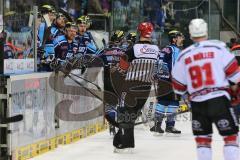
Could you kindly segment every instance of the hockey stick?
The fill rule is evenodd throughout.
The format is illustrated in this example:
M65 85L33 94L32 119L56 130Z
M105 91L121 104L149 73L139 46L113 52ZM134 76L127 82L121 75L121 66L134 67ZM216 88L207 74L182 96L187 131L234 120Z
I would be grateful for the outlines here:
M73 18L69 15L67 11L62 8L60 8L59 11L61 13L66 17L67 21L72 22L74 22Z
M164 116L164 118L171 116L175 115L173 116L178 115L189 112L191 110L187 110L182 112L177 112L170 114ZM145 121L139 122L134 123L134 127L135 126L143 124L148 123L152 121L155 121L155 118L151 119Z
M63 73L72 80L80 86L91 94L98 99L102 101L103 101L103 98L100 97L92 91L86 87L81 83L74 78L70 75L69 74L65 74L64 71L60 71Z
M95 56L93 56L90 60L89 58L88 63L93 63L94 60L98 58L100 58L102 61L104 66L104 60L100 57L104 55L104 52L106 48L107 50L107 45L105 40L103 37L102 41L103 45L103 48L98 48L98 49L95 54Z
M17 115L11 117L8 117L0 118L0 122L1 124L5 124L9 123L18 122L22 120L23 120L23 115L21 114Z
M44 31L43 40L41 46L41 47L45 48L45 45L47 40L51 34L51 22L48 15L46 14L44 15L43 16L43 17L45 21L45 23L47 26L46 30Z
M63 74L64 72L65 77L66 76L70 75L71 77L71 75L81 79L91 84L96 87L100 92L101 90L100 86L99 86L96 84L78 75L70 72L68 73L67 73L60 69L61 66L58 67L60 68L55 68L55 70L60 70ZM74 66L74 64L72 64L68 61L64 60L60 60L66 62L67 64L65 65L70 64L72 66ZM58 61L60 61L59 59Z
M47 26L47 27L44 32L43 36L43 40L41 46L42 48L46 48L45 47L46 42L51 34L52 22L50 20L48 15L46 14L42 16L45 21L45 23ZM59 12L60 12L65 16L67 20L72 22L74 21L71 17L64 9L60 8Z
M150 122L155 121L155 116L154 118L146 120L141 122L131 123L121 123L120 122L119 127L123 128L127 128L125 129L129 128L133 128L135 126L142 125L140 124L145 124ZM164 118L171 116L174 116L189 112L190 110L191 109L183 111L181 112L182 111L178 111L174 113L166 115L164 115Z
M99 87L97 84L96 84L80 76L73 73L68 73L70 74L85 81L93 85L100 91L101 91L100 85Z

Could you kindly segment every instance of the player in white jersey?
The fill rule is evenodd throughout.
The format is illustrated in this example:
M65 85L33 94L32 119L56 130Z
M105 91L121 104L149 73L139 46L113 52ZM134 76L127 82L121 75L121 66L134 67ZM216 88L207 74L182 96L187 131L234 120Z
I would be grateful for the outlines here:
M172 71L173 85L175 93L183 95L187 92L189 93L192 109L192 126L193 134L197 137L195 138L197 145L197 154L198 160L211 160L212 158L211 144L213 131L212 127L212 123L215 124L220 134L223 138L225 143L224 148L224 160L239 160L239 147L237 141L239 128L238 127L238 121L230 102L230 94L225 90L229 88L229 82L237 84L240 80L240 74L237 62L233 54L231 54L226 48L223 42L215 40L207 40L208 36L207 32L207 23L202 19L194 19L190 22L189 31L194 44L181 52L179 57Z

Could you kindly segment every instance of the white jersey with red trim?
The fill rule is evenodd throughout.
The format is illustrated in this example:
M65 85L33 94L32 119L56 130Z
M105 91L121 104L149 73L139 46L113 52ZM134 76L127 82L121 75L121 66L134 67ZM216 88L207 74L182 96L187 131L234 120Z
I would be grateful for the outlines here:
M229 93L225 90L229 87L229 81L237 84L240 80L240 73L237 62L233 54L230 53L227 49L225 43L215 40L207 40L199 43L196 43L181 52L179 57L176 63L173 68L172 73L174 91L178 94L183 94L187 91L190 95L191 101L200 102L217 97L223 96L224 95L230 99Z

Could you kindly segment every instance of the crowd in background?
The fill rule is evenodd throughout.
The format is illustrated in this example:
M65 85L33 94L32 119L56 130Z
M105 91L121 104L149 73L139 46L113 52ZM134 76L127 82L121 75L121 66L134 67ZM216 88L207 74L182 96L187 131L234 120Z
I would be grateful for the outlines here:
M59 11L60 8L66 11L73 19L77 19L83 15L87 15L88 13L101 14L107 17L110 13L111 9L111 1L107 0L48 0L35 0L37 1L22 0L16 3L16 1L9 0L4 7L4 32L5 50L5 54L4 58L7 59L12 58L16 59L29 58L33 58L33 32L32 34L33 28L33 24L30 17L33 13L32 5L37 5L40 12L42 6L45 4L49 4L53 6Z
M197 8L197 10L184 10L184 8L190 7L189 2L182 2L180 6L179 3L173 2L170 0L145 0L141 1L135 0L118 0L114 1L110 0L38 0L32 1L26 0L22 0L17 3L12 0L9 0L10 2L9 8L5 8L4 21L5 25L4 27L7 34L5 39L8 44L11 44L9 50L13 47L19 49L13 49L13 55L9 58L26 58L33 57L33 38L32 27L29 20L32 10L31 6L36 3L39 7L45 4L49 4L55 7L57 10L61 8L67 12L74 20L81 16L93 13L105 15L107 17L112 16L113 22L112 30L109 30L110 34L119 29L126 32L135 31L137 24L141 21L147 21L152 23L154 27L153 38L153 42L161 47L163 45L167 44L167 33L173 29L177 29L183 32L185 39L184 48L192 43L189 36L187 27L188 19L196 18L196 14L201 17L207 2ZM99 22L92 21L92 28L97 29ZM236 44L237 40L232 39L230 44ZM174 7L175 11L173 11L173 3Z

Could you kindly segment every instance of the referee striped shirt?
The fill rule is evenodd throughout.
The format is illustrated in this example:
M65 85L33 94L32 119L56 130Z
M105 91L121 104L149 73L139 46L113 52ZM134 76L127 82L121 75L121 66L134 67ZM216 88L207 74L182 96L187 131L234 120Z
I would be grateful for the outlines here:
M130 62L130 65L127 72L126 79L126 80L131 81L151 82L152 82L153 78L154 70L154 66L159 56L160 51L159 50L158 46L150 44L150 42L144 41L139 41L139 42L135 44L132 48L127 51L126 53L128 57L128 61Z

